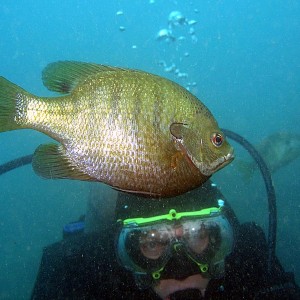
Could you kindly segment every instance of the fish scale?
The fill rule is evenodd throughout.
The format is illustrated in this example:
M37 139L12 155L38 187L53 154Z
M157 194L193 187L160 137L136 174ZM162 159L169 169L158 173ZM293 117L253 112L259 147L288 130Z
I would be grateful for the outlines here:
M30 128L43 132L55 140L60 144L41 145L37 148L33 160L33 167L36 173L46 178L64 178L104 182L117 189L134 193L159 197L167 197L181 194L202 184L215 172L229 163L233 158L233 150L224 137L213 116L203 103L185 89L173 82L158 76L145 72L86 63L65 61L49 64L43 72L43 81L46 87L62 94L58 97L46 98L34 96L3 78L0 79L0 131Z

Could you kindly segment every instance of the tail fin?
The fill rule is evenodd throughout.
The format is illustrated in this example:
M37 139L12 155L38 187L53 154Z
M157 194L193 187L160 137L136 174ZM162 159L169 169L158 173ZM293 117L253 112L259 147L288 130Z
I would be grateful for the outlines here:
M21 96L21 94L27 94L27 92L18 86L5 79L4 77L0 77L0 132L3 132L22 128L16 121L16 102L17 98Z

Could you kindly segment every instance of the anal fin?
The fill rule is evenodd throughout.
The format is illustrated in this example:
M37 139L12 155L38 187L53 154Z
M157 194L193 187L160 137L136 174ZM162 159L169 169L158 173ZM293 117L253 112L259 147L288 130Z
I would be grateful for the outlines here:
M62 146L57 144L45 144L39 146L36 150L33 157L32 164L33 168L36 173L42 177L49 179L59 179L57 178L93 181L97 181L96 179L91 177L83 172L73 165L65 154L65 152Z

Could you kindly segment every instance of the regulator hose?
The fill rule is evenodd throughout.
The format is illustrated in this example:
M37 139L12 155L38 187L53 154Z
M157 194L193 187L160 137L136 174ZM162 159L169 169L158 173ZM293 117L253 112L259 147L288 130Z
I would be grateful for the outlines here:
M32 160L33 155L31 154L32 155L27 155L10 161L1 165L0 166L0 175L1 175L19 167L21 167L25 165L29 164L33 161Z
M268 202L269 219L268 234L268 272L271 273L273 265L275 258L276 245L277 223L277 217L276 196L274 187L270 171L264 160L259 153L253 146L250 142L249 142L243 137L232 131L226 129L222 129L226 136L242 145L249 153L253 158L257 164L259 168L262 175L264 181L267 194Z

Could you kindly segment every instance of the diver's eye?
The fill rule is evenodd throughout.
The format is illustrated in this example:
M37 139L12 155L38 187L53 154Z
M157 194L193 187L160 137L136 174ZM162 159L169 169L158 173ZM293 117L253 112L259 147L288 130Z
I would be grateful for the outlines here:
M223 143L224 140L222 135L218 133L214 133L211 138L212 143L217 147L220 147Z

